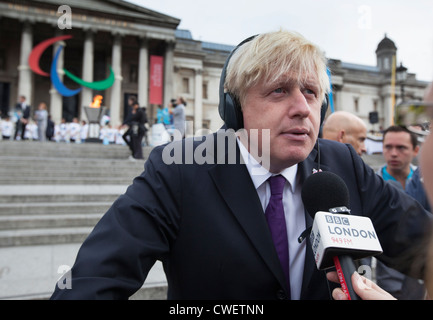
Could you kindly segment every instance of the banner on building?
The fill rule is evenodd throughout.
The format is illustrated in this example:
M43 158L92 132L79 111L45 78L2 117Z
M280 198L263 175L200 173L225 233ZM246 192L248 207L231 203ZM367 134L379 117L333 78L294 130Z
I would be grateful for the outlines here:
M161 56L150 55L150 73L149 104L163 105L163 84L164 80L163 75L163 66L164 58Z

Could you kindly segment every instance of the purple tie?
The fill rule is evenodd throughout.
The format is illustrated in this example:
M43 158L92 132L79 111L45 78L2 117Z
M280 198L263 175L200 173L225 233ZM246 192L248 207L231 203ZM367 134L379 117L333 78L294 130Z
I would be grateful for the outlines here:
M289 257L287 230L282 199L284 186L286 180L282 175L277 175L271 177L268 179L271 191L271 196L267 207L265 211L265 214L276 250L283 270L286 277L286 282L290 293Z

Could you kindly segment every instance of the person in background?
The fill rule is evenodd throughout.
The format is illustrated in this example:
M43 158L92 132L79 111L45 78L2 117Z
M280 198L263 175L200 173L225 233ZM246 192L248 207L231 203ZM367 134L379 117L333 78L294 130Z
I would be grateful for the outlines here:
M38 127L35 121L32 120L34 119L30 119L26 127L25 138L26 140L30 140L34 141L39 140L38 131Z
M431 119L430 126L430 133L424 141L421 152L419 164L421 175L423 179L423 184L424 190L427 196L428 203L431 205L433 204L433 136L431 133L433 122L433 83L431 83L428 88L428 89L424 98L425 101L430 104L430 111ZM428 298L433 298L433 235L431 235L430 244L429 242L430 249L428 252L427 266L427 270L425 279L426 283L426 287L428 294Z
M131 148L132 154L133 159L144 159L142 149L142 141L144 136L146 132L145 124L147 120L145 109L139 107L139 103L137 101L133 103L132 108L130 126L129 131L130 129L130 141L129 143Z
M35 112L34 118L35 118L37 124L38 136L39 141L43 142L46 141L46 133L48 121L48 115L47 106L45 102L41 102L38 106L38 108Z
M117 128L115 138L115 144L118 145L125 145L126 143L123 138L124 132L125 132L124 127L123 125L119 125Z
M82 120L81 122L80 135L81 143L84 143L86 140L88 136L89 126L85 120Z
M11 120L10 122L10 118L11 117L7 116L3 118L0 123L0 130L2 137L3 140L10 140L13 130L13 124Z
M47 121L46 138L49 141L53 140L54 135L55 131L55 124L51 117L51 115L48 115Z
M426 194L423 181L424 179L421 174L421 169L422 168L418 167L413 174L411 179L406 183L406 192L418 201L428 211L432 212L432 204L429 200ZM426 91L424 98L425 102L433 104L433 86L431 83ZM425 140L424 138L425 134L423 130L419 131L419 126L416 131L409 127L409 129L414 131L418 136L421 140ZM422 149L421 147L420 153L422 153Z
M170 119L170 113L168 108L163 108L163 106L162 105L158 105L157 116L156 114L157 119L157 123L161 123L165 125L166 127L171 124Z
M366 150L365 142L367 135L367 128L363 120L353 114L346 111L336 111L328 116L324 122L322 130L323 138L332 140L352 145L356 152L361 156Z
M419 148L416 135L403 126L393 125L386 129L383 134L383 154L386 164L379 169L376 173L386 181L391 180L399 183L402 188L406 189L406 182L411 178L413 173L416 169L416 166L412 164L413 160L418 155Z
M16 104L15 111L17 115L16 130L15 128L14 140L17 140L18 133L21 132L21 137L20 135L21 140L25 140L25 130L31 114L31 106L26 103L26 97L22 95L19 99L19 102Z
M128 98L128 104L125 119L124 123L129 123L130 119L132 115L133 106L137 101L137 96L133 95L130 95Z
M407 182L405 191L414 198L428 211L432 212L432 208L424 189L423 177L421 177L421 175L420 168L418 167L413 174L409 181Z
M174 130L175 129L176 130L173 136L174 139L181 138L181 139L185 138L185 112L186 102L183 97L178 97L175 104L172 109Z
M77 117L74 117L72 121L69 125L69 127L70 141L73 143L80 143L81 141L80 135L81 127L79 121Z
M122 137L125 142L128 146L132 154L129 157L130 160L133 160L135 158L133 156L134 152L132 144L132 137L131 124L132 118L133 106L138 103L137 100L136 96L132 95L128 97L128 104L127 113L125 117L125 119L122 125L122 128L124 128L124 133Z
M387 128L383 134L383 154L386 164L379 169L376 173L386 181L399 188L405 191L407 182L411 179L413 174L417 167L411 163L418 154L419 148L416 135L405 127L397 125L394 125ZM422 299L425 294L425 289L422 281L407 276L389 267L377 260L376 273L377 284L396 298L402 300L415 300Z
M63 142L61 141L68 143L70 142L69 123L67 123L65 118L63 118L62 117L61 122L58 127L59 140L57 141Z

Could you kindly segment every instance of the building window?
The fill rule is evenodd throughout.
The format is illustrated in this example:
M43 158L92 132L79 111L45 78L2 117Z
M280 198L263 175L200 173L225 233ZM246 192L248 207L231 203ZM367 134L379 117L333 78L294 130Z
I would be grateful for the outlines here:
M0 49L0 70L5 71L6 69L6 56L5 49L1 48Z
M373 109L374 111L378 111L378 101L379 100L375 99L373 101Z
M360 98L356 97L354 99L354 110L357 114L359 111L359 99Z
M131 64L130 66L130 70L129 79L131 83L137 83L138 79L138 66L135 64Z
M194 116L186 116L185 129L185 136L193 136L194 134Z
M210 129L210 120L203 120L202 123L202 128L205 129Z
M189 80L189 78L184 78L182 79L183 93L190 93Z
M203 99L208 99L208 85L207 83L203 83L202 91L203 93Z
M386 70L390 70L390 62L388 57L387 57L385 58L384 59L384 69Z

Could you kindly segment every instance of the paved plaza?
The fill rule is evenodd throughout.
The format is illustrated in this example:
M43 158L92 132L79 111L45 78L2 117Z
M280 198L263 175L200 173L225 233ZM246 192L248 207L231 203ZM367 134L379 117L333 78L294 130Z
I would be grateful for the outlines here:
M64 244L52 244L21 246L0 247L0 299L46 299L50 297L58 280L73 264L81 243L68 243ZM122 194L128 186L116 185L89 185L85 186L57 185L18 185L14 186L0 186L0 195L16 195L20 194L31 195L51 194L52 195L92 193L107 194ZM166 299L166 280L161 263L157 262L150 272L144 285L131 299ZM21 230L14 230L10 233L19 233ZM57 229L52 229L53 233Z

